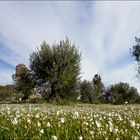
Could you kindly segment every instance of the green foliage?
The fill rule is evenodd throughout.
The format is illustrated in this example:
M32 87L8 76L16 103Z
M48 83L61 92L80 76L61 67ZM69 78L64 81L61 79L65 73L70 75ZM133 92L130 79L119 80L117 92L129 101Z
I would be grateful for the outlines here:
M3 101L1 102L6 101L13 101L17 98L19 97L17 96L21 96L20 93L19 94L15 88L15 86L11 85L7 85L5 86L0 86L0 101Z
M82 102L91 103L99 103L101 102L101 98L104 90L104 84L102 82L100 75L96 74L95 75L93 78L92 82L91 82L84 80L84 81L80 83L80 88L81 100Z
M105 90L104 85L102 82L101 76L97 74L95 74L95 76L93 78L92 83L94 91L94 103L100 103L101 102L101 98L104 91Z
M47 82L50 86L51 87L51 91L49 94L48 98L55 98L58 96L63 99L69 98L73 97L76 92L77 86L78 80L79 82L80 66L80 55L78 51L75 46L76 45L72 45L68 39L66 38L67 39L59 42L61 43L53 44L52 46L48 45L45 41L41 44L40 49L39 49L35 52L32 53L30 57L30 67L33 73L33 78L35 82L38 86L40 86Z
M33 98L32 100L31 98L29 102L32 103L41 104L46 102L45 99L41 98Z
M120 83L113 85L110 86L109 91L109 102L115 104L122 104L126 102L131 103L137 103L139 98L139 95L136 88L132 87L130 87L128 83L126 83L120 82Z
M135 45L134 47L133 45L132 52L132 56L136 58L135 59L138 63L140 60L140 46L139 45Z
M15 81L16 88L17 90L22 92L24 94L24 98L27 99L31 93L31 91L34 87L34 85L31 79L31 74L29 69L23 64L18 64L16 67L16 72L13 76L13 80Z
M89 81L85 80L80 83L80 87L81 101L87 103L92 103L93 101L93 87L91 83Z
M137 44L138 45L134 45L131 49L130 48L132 55L138 63L138 75L137 75L140 79L139 75L140 77L140 39L139 39L135 37Z

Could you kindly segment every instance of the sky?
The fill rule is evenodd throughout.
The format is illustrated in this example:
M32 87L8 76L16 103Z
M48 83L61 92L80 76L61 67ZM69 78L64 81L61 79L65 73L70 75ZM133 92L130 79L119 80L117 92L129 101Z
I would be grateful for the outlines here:
M140 37L140 2L136 1L66 1L0 1L0 84L9 84L13 83L11 75L15 73L15 68L17 64L21 63L29 65L29 58L31 53L37 49L44 40L50 45L63 39L67 36L70 40L73 43L77 46L82 54L81 61L81 74L82 80L92 80L92 79L96 73L100 74L105 85L108 86L111 84L122 82L128 82L131 86L135 86L140 92L140 81L136 78L137 70L137 64L134 59L131 55L130 48L134 45L136 45L135 36Z

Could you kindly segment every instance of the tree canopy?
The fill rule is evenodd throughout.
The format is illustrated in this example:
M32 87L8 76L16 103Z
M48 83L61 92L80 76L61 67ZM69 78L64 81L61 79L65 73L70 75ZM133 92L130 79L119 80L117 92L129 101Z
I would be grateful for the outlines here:
M134 57L138 64L138 70L137 68L138 72L138 75L136 76L140 77L140 38L135 37L135 42L136 40L137 44L133 46L131 50L133 51L131 51L132 53L133 58Z
M120 83L112 85L106 90L109 90L105 93L108 94L108 101L109 103L118 104L122 104L126 102L131 103L138 103L140 99L138 92L136 88L132 87L127 83L120 82Z
M42 86L44 83L48 83L51 89L51 91L49 95L47 95L49 99L50 98L55 98L58 96L63 99L63 98L67 98L71 96L75 93L77 85L79 79L80 69L80 56L81 56L78 50L73 43L72 45L67 37L66 39L61 41L58 43L54 44L51 46L44 41L40 46L40 49L39 49L31 54L30 59L30 66L32 73L34 81L38 86Z
M16 67L16 73L13 75L12 76L13 80L15 81L16 87L17 90L22 92L24 94L24 98L27 99L31 93L31 91L34 87L34 85L31 78L31 74L30 70L25 66L27 65L22 64L18 64Z

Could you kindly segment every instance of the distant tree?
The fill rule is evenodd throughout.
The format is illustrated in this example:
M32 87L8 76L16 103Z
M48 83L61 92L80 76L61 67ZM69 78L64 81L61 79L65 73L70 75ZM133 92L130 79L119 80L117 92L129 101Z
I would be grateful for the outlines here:
M45 41L41 44L40 49L39 49L35 52L32 53L30 57L30 67L32 71L33 75L34 82L39 86L41 86L45 84L49 85L50 93L46 96L50 99L60 98L63 99L68 99L72 97L76 92L77 86L78 80L79 82L80 66L80 54L74 44L71 44L68 38L64 40L60 41L60 43L56 43L51 46L46 43Z
M139 98L140 97L136 88L132 87L130 87L128 83L125 83L121 82L117 84L115 84L110 86L110 88L108 88L109 95L108 98L109 102L115 104L122 104L126 102L131 103L137 103Z
M102 96L101 101L103 103L109 103L110 101L110 88L107 87L104 92Z
M93 87L91 83L92 82L90 82L86 80L85 80L80 83L80 87L81 101L84 102L89 103L93 103Z
M30 70L25 66L27 65L22 64L18 64L16 67L16 72L13 76L12 74L12 77L15 82L16 87L18 91L20 91L24 94L24 98L27 99L31 93L31 91L34 87L34 85L31 79L31 74Z
M102 82L101 76L99 74L95 74L92 81L94 92L94 101L98 103L99 101L100 103L100 100L102 97L104 90L104 84Z
M20 96L20 95L17 91L14 85L6 85L4 86L0 85L0 101L15 101L16 98Z
M135 41L138 43L131 48L132 56L136 58L135 59L138 63L138 75L137 75L140 79L140 38L135 37Z

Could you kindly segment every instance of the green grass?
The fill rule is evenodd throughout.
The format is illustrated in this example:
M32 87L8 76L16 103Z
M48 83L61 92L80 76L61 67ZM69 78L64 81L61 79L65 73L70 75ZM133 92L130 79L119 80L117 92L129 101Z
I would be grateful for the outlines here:
M100 140L105 139L112 140L110 139L117 140L130 140L128 139L140 140L140 105L119 105L115 106L111 105L99 105L79 104L63 106L58 105L44 104L4 104L0 106L0 139L3 140L9 140L7 139L14 140L30 139L35 140L67 140Z

